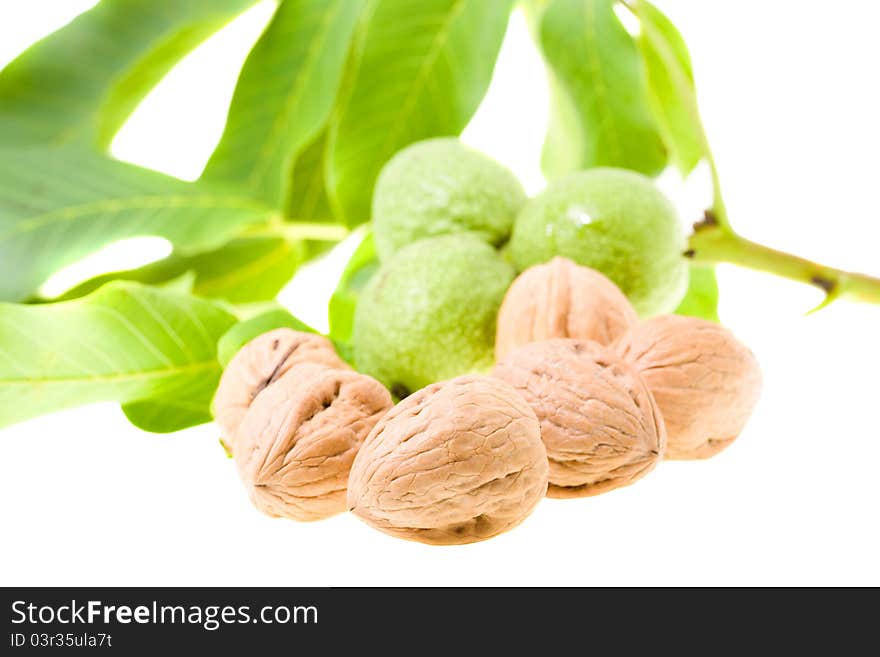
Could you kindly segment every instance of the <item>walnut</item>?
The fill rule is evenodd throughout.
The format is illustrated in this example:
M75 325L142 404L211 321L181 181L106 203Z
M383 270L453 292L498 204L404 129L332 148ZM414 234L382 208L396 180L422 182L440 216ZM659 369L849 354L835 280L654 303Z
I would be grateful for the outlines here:
M493 374L511 384L533 408L541 424L542 437L548 454L550 471L548 497L577 497L597 494L630 484L648 473L662 457L665 441L663 422L654 401L645 384L633 368L620 361L610 350L597 343L571 339L554 339L525 345L517 349L496 365Z
M652 392L664 418L668 436L667 459L692 459L707 458L726 448L742 431L759 397L761 388L761 373L754 355L725 328L715 323L695 318L669 315L656 317L632 329L620 338L616 346L617 353L630 361L641 374Z
M488 377L464 376L431 385L404 399L375 426L355 459L349 482L348 504L351 511L368 524L391 535L431 544L461 544L484 540L514 527L527 517L546 492L548 464L536 417L527 404L505 382Z
M635 310L626 297L614 283L599 272L579 265L564 257L557 257L545 264L534 266L524 271L512 284L505 297L498 316L495 350L496 359L500 360L516 347L531 342L564 337L592 340L604 344L609 344L637 322L638 318Z
M348 365L338 357L331 342L323 336L279 327L252 340L239 350L224 371L212 404L213 414L221 432L221 440L228 451L233 451L233 436L252 402L265 388L276 381L296 364L306 362L313 362L336 368L347 369Z
M302 363L293 367L255 398L236 432L234 454L240 475L256 507L268 515L299 520L320 519L345 510L346 487L351 465L362 442L379 419L393 405L389 392L376 380L350 370L332 369L316 363Z

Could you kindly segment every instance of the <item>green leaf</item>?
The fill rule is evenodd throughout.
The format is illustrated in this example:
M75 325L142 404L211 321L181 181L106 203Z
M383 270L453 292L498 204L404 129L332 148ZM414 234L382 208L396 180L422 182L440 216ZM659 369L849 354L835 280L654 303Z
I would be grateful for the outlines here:
M214 0L210 2L189 0L104 0L92 9L80 15L69 24L35 44L0 72L0 144L21 145L80 141L106 148L119 128L151 88L186 54L202 41L257 0Z
M690 173L699 161L710 156L708 143L699 114L691 62L687 47L681 35L669 19L650 3L640 0L635 5L641 28L638 44L647 74L647 84L652 104L661 132L669 150L673 161L684 176Z
M646 0L636 0L635 4L637 16L642 24L646 24L662 36L664 41L668 46L678 66L684 75L692 82L694 78L691 59L687 45L683 37L672 21L655 6Z
M50 412L101 401L117 401L125 404L146 400L171 402L169 408L180 415L162 418L163 425L180 427L210 418L203 391L216 385L221 371L216 355L217 340L236 322L234 317L211 302L168 291L127 283L114 283L80 300L37 306L0 303L0 427Z
M284 0L244 65L233 98L224 134L205 171L205 179L238 182L269 205L280 207L284 201L291 165L296 155L312 141L326 124L334 103L356 23L363 6L363 0Z
M686 295L675 312L676 314L697 317L719 322L718 310L719 292L714 266L691 264L690 269L690 281Z
M551 93L551 120L543 158L544 171L550 177L557 177L581 169L598 166L613 166L631 169L651 175L661 172L667 162L667 155L650 107L642 65L636 44L615 13L615 0L553 0L545 7L540 24L540 46L550 69Z
M317 331L299 320L286 310L279 307L235 324L230 330L222 336L218 344L218 360L224 369L240 349L246 344L255 338L269 331L279 328L289 328L299 331L317 333Z
M210 376L187 382L186 386L181 386L177 391L165 394L158 400L149 400L124 404L122 409L128 420L135 426L145 431L156 433L169 433L210 422L213 418L210 411L210 405L219 381L219 376Z
M301 243L291 243L281 237L248 237L236 239L218 249L190 256L174 254L166 258L136 269L107 273L88 280L66 292L55 302L82 297L114 280L124 280L155 285L166 284L192 273L189 291L198 296L222 299L235 304L240 304L273 299L294 274L305 258L305 246Z
M580 113L572 97L551 70L547 70L550 101L548 126L542 153L542 169L545 175L551 179L582 169L584 165L584 145L586 140Z
M324 182L325 154L328 136L323 132L309 145L301 153L294 163L292 170L292 182L290 186L284 212L285 217L292 221L325 222L334 222L335 218L327 194Z
M335 213L341 222L353 226L369 220L372 191L381 166L398 150L415 141L435 136L459 134L475 112L488 87L509 17L513 0L373 0L356 42L353 56L329 130L325 181Z
M372 233L367 231L362 241L349 260L343 272L329 303L329 316L330 336L338 345L346 345L351 342L354 314L360 294L366 284L378 269L379 264Z
M112 160L86 150L63 148L0 150L0 299L17 301L28 296L54 272L115 241L136 236L158 236L170 240L181 253L191 253L218 247L240 232L245 225L267 219L273 213L268 207L232 189L219 188L201 183L187 183L164 175Z

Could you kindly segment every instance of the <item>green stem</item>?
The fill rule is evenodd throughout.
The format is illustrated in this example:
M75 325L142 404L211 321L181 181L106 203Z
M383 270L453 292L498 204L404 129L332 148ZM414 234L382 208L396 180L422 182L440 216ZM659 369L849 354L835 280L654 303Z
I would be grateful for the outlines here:
M251 235L265 235L282 237L290 241L301 241L308 240L337 242L346 238L351 232L349 228L338 224L289 220L285 220L280 215L270 219L268 223L256 227L247 233Z
M670 75L678 73L679 78L678 90L683 106L690 110L690 117L699 138L704 157L711 171L714 198L711 211L707 211L705 220L696 224L686 254L696 261L709 264L730 263L816 286L825 292L824 306L838 298L880 304L880 279L833 268L756 243L739 236L731 226L724 201L719 171L697 108L697 102L692 80L684 78L670 46L660 39L661 55ZM643 19L642 0L620 0L638 19ZM651 26L643 22L642 29Z
M712 210L707 212L704 220L694 225L694 232L689 241L689 248L686 254L696 262L711 263L728 263L778 276L817 287L825 293L825 299L819 309L840 298L867 303L880 304L880 279L863 274L841 270L814 262L798 256L771 248L742 237L731 227L723 197L718 167L706 142L707 159L711 170L714 196Z
M350 234L350 230L346 227L338 224L334 224L315 222L288 222L277 228L277 232L287 238L293 240L340 241L344 239Z
M728 227L718 222L712 213L708 213L706 220L695 225L695 233L690 237L687 255L697 262L712 263L728 263L764 272L817 287L825 292L827 301L841 298L868 303L880 304L880 279L862 274L841 270L821 264L753 242L738 235Z
M867 303L880 304L880 279L823 265L789 253L777 250L741 237L731 226L724 201L718 168L710 147L701 126L706 154L712 177L713 193L713 209L707 212L704 220L694 225L694 234L690 237L687 255L697 262L710 263L728 263L778 276L817 287L825 293L825 298L819 309L840 298Z
M707 154L707 158L712 177L713 193L713 199L712 214L714 219L721 228L729 232L733 232L729 222L726 206L724 202L719 172L713 155L706 140L705 150Z

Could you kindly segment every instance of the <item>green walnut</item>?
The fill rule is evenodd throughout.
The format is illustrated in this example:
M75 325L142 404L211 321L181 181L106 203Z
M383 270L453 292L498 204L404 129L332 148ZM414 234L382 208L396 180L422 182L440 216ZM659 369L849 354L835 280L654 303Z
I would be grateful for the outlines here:
M470 233L425 239L407 246L382 266L363 291L355 313L353 332L355 362L358 370L379 379L399 398L432 383L468 373L487 371L492 365L497 312L506 291L515 276L514 268L501 257L494 248Z
M687 263L682 255L686 247L686 241L674 207L646 176L626 170L609 168L596 168L569 175L550 184L545 191L527 203L517 217L509 247L509 256L520 271L562 256L601 272L621 288L641 316L645 317L672 311L677 307L687 289L688 275Z
M384 261L405 246L424 238L470 231L495 247L508 241L516 214L526 201L526 194L517 178L505 167L482 153L463 144L456 138L437 138L416 143L397 153L385 166L379 176L373 197L372 218L376 246L380 259Z

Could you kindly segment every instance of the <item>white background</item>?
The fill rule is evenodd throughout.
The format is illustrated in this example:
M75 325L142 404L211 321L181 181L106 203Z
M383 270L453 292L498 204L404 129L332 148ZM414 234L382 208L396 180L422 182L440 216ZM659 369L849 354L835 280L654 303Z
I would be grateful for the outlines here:
M820 298L812 288L725 266L721 270L722 318L756 353L765 371L765 395L745 433L730 449L708 462L666 462L639 484L593 499L545 501L519 529L485 543L441 549L392 539L345 515L310 525L270 519L252 509L210 425L171 436L148 435L131 428L112 403L33 420L0 432L0 583L10 585L338 585L880 584L880 384L880 308L839 303L816 315L804 315ZM733 222L746 236L832 264L880 275L880 159L880 97L877 92L880 4L872 0L777 2L753 0L658 0L687 38L694 59L704 119L719 162ZM254 9L183 62L142 106L114 143L115 155L190 179L196 178L219 134L237 69L272 8ZM488 98L464 137L514 168L532 192L541 188L538 158L547 113L542 69L529 43L521 15L513 20ZM93 3L87 0L0 0L0 65ZM282 298L304 319L325 326L324 305L344 252L335 261L303 270ZM705 176L698 175L684 190L671 175L665 181L690 224L707 195ZM100 264L110 268L122 258L158 258L166 245L155 241L110 249Z

